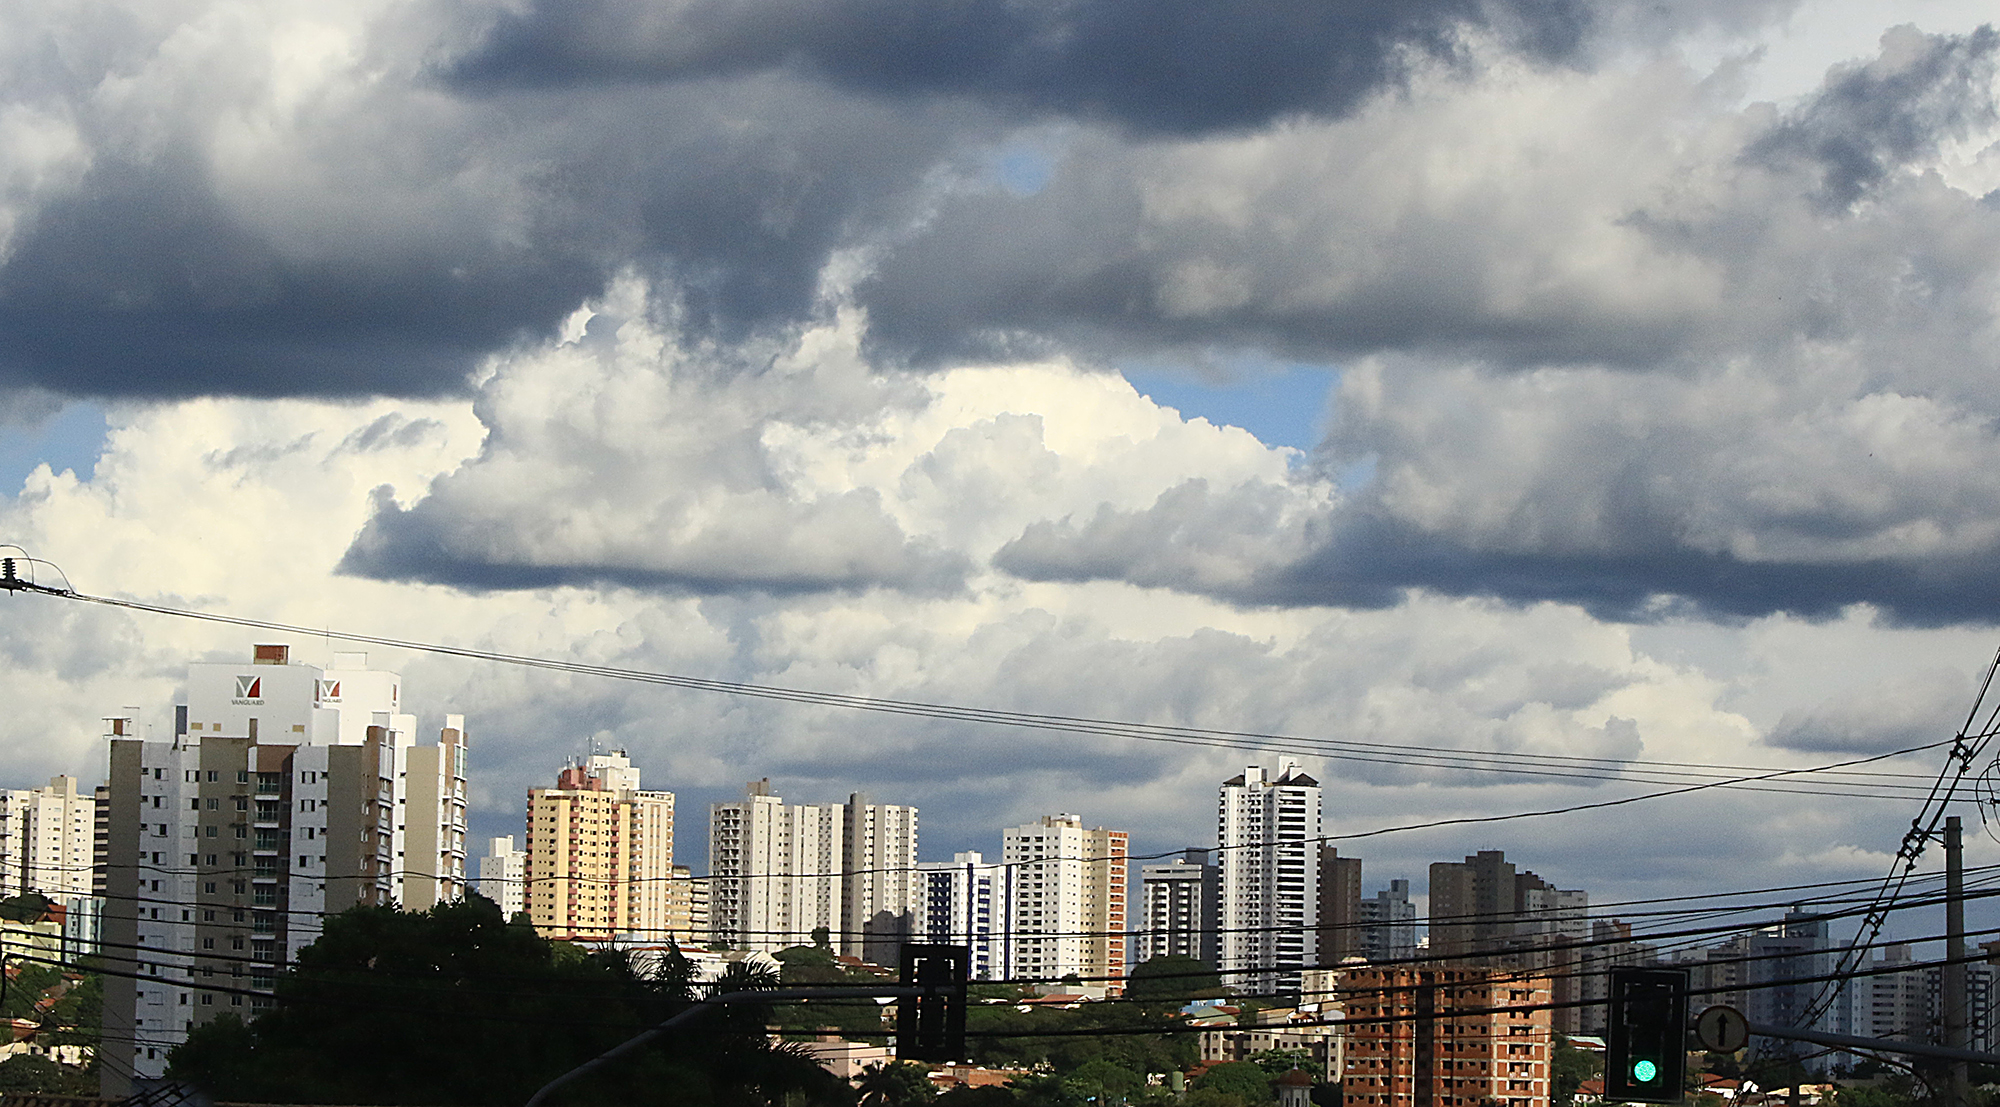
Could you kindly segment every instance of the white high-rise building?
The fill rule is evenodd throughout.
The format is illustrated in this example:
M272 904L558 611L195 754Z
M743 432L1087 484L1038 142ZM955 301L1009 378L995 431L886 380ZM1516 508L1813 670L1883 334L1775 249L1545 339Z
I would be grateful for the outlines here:
M1374 897L1361 901L1359 911L1361 955L1374 962L1409 959L1416 955L1416 909L1410 898L1410 881L1406 879L1392 879L1386 888L1377 892Z
M1225 984L1240 991L1261 994L1299 989L1299 971L1317 964L1318 859L1322 822L1321 790L1317 780L1301 772L1297 761L1282 758L1274 775L1255 765L1223 784L1219 791L1218 860L1221 871L1221 912L1220 968Z
M892 966L899 964L900 944L909 939L916 926L916 911L924 899L917 858L918 812L914 806L875 804L865 793L853 793L843 813L846 841L842 859L842 949L871 963Z
M79 794L74 778L57 775L43 788L0 791L0 898L34 891L59 901L88 896L92 893L95 803L92 794Z
M1127 832L1084 827L1078 815L1060 814L1003 830L1002 861L1010 872L1008 976L1053 984L1072 973L1086 985L1120 992L1126 968Z
M771 792L768 779L747 784L743 801L713 804L710 815L710 925L713 942L738 949L769 952L792 946L812 944L814 931L823 927L837 948L847 952L849 935L843 934L845 825L847 808L837 805L788 805Z
M465 734L461 716L447 715L435 746L415 744L416 717L403 711L398 674L367 669L365 654L335 654L331 668L292 663L286 645L258 645L249 664L201 663L189 667L187 704L177 707L171 733L147 734L136 715L110 719L104 863L105 1041L130 1048L129 1061L101 1066L106 1095L129 1095L129 1076L159 1077L169 1050L194 1026L228 1010L248 1015L266 1005L276 972L319 935L321 917L360 904L398 904L418 910L461 897L465 889Z
M524 890L524 872L527 852L516 848L513 835L491 838L487 854L479 859L477 889L479 893L498 904L504 917L510 919L525 909Z
M1008 885L1005 866L985 862L981 852L957 852L950 863L929 862L918 865L923 900L917 921L918 941L967 946L970 951L969 974L976 980L1005 980L1012 974L1007 959Z

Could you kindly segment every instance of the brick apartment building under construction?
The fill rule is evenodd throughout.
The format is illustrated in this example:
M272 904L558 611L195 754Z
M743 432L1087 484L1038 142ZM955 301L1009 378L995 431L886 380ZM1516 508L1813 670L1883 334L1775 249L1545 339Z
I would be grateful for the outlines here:
M1355 968L1343 972L1338 990L1346 1011L1347 1046L1342 1088L1346 1107L1536 1107L1549 1102L1550 988L1549 978L1498 971L1405 965Z

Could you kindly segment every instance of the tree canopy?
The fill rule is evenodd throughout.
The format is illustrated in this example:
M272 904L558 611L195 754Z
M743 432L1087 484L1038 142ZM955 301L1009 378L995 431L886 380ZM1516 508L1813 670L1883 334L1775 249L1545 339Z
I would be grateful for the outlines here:
M641 976L623 954L594 952L539 937L532 928L506 922L492 902L477 897L418 913L362 906L329 918L322 934L277 981L275 1006L248 1024L227 1014L197 1028L170 1057L170 1075L191 1081L219 1099L333 1103L521 1104L546 1082L687 1008L698 997L691 966L675 952L657 972ZM769 1011L744 1004L700 1015L654 1044L562 1089L556 1103L737 1105L796 1095L813 1104L851 1104L851 1090L795 1049L772 1046L763 1030ZM735 966L714 988L736 991L776 985L774 974Z
M1126 983L1126 997L1137 1002L1153 1005L1181 1006L1191 1000L1225 994L1219 974L1203 960L1177 954L1153 956L1134 968Z

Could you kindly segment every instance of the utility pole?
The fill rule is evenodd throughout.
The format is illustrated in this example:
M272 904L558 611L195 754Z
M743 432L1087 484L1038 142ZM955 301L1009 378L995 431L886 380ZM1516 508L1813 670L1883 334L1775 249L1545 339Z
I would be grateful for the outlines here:
M1968 1047L1967 1019L1966 952L1963 888L1962 830L1960 816L1948 816L1944 831L1944 848L1946 863L1946 910L1947 956L1942 971L1943 1012L1945 1047L1962 1051ZM1968 1063L1961 1059L1950 1062L1948 1101L1950 1107L1969 1107L1970 1095Z

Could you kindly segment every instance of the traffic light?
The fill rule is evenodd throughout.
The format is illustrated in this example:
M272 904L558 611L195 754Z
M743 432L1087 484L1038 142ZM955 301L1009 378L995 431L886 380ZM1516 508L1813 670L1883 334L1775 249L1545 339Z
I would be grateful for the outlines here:
M905 943L901 948L900 983L925 989L919 994L900 998L896 1032L898 1061L958 1061L966 1057L965 1037L969 948L964 946Z
M1688 975L1686 970L1621 968L1611 970L1609 998L1609 1028L1604 1080L1606 1101L1669 1103L1682 1100L1686 1061Z

